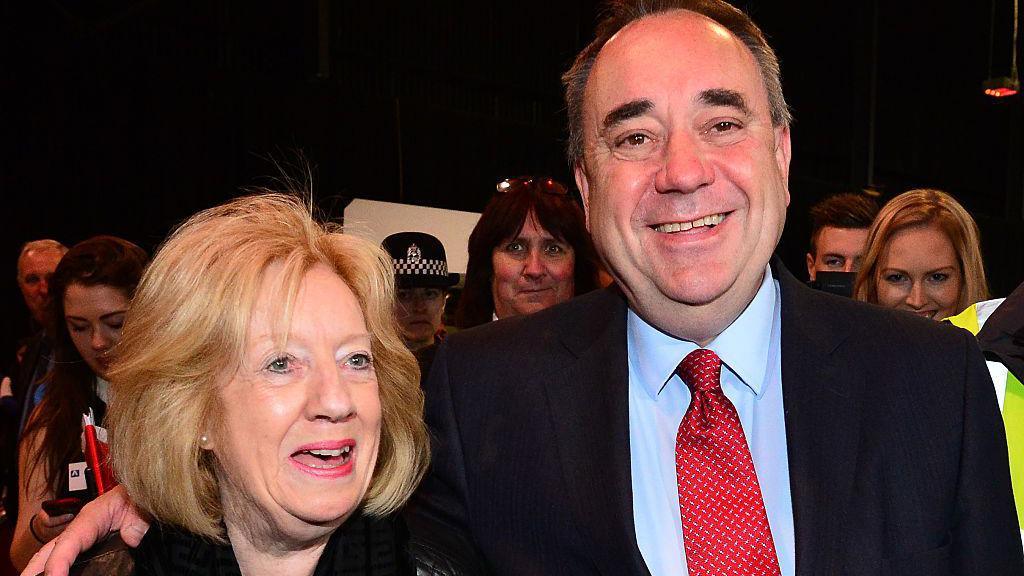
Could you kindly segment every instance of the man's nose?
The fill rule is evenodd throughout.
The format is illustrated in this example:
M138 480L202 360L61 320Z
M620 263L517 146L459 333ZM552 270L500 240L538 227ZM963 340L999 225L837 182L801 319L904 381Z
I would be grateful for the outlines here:
M856 264L852 258L848 258L845 262L842 271L845 272L853 272L857 271Z
M658 192L692 192L715 181L714 169L699 138L682 133L671 135L663 152L663 164L656 177L655 184Z
M39 281L39 289L38 287L39 292L43 298L48 298L48 282L45 278Z

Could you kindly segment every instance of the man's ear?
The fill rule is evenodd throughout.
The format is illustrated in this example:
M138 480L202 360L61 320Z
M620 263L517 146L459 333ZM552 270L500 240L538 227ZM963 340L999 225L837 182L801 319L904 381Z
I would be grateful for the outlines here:
M574 167L574 175L577 186L580 191L586 218L586 223L588 230L590 227L589 190L589 182L582 160L576 163Z
M808 274L809 280L814 281L816 278L815 262L815 258L809 251L806 255L806 263Z
M786 126L775 127L775 153L777 165L781 175L786 191L786 206L790 204L789 181L789 173L791 157L791 143L790 128L787 124Z

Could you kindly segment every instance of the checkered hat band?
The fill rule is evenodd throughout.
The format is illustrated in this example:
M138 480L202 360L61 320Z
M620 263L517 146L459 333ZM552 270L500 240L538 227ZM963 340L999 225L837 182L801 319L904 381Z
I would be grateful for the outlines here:
M424 259L419 259L415 262L410 262L405 259L392 259L394 270L396 275L433 275L447 277L448 273L446 261L442 260Z

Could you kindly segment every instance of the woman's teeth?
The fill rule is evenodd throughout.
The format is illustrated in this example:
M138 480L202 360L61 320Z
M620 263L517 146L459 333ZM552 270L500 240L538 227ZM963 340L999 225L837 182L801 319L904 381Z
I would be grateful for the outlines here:
M328 449L309 450L308 452L314 455L326 457L337 457L343 454L347 455L351 449L350 445L339 449L326 450Z
M351 445L336 449L322 449L304 450L299 452L293 456L296 460L308 466L315 468L332 468L346 464L350 460L352 448Z

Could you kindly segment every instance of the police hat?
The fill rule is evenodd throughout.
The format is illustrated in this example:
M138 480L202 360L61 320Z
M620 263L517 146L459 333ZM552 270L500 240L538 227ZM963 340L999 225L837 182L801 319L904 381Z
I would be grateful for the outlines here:
M395 275L396 283L399 288L432 287L446 288L458 284L460 274L448 272L446 255L443 244L434 236L420 232L402 232L391 235L384 239L382 246L390 255Z

